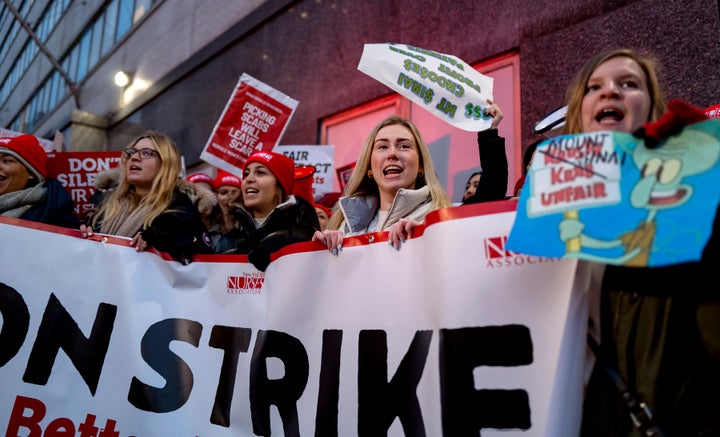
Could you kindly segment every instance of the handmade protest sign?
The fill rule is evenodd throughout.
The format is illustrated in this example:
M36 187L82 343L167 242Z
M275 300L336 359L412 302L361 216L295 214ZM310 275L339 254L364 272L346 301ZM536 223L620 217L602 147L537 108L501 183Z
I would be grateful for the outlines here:
M699 260L709 237L720 198L718 187L720 180L720 119L710 119L687 126L677 135L669 137L659 148L647 148L643 140L629 134L609 131L554 137L539 144L519 200L518 211L507 245L509 250L527 254L582 259L609 264L640 267L653 267Z
M488 129L493 118L483 113L488 106L487 99L492 100L493 79L478 72L469 65L457 57L403 44L386 43L382 44L365 44L358 69L414 102L442 120L463 130L475 132Z
M210 164L240 177L242 165L253 152L260 150L270 151L278 144L298 104L297 101L243 72L225 108L200 156L201 159Z

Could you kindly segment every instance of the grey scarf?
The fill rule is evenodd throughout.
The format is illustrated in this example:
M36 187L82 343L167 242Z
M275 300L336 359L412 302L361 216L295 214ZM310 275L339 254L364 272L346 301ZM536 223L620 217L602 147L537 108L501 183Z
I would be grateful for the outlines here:
M102 221L100 232L106 234L123 236L133 238L138 231L142 230L143 222L151 205L146 205L142 207L136 207L131 212L132 206L126 205L117 216L111 218L105 217L101 217Z
M45 198L46 194L46 189L43 184L37 184L35 186L21 190L0 195L0 215L9 217L20 218L25 212Z

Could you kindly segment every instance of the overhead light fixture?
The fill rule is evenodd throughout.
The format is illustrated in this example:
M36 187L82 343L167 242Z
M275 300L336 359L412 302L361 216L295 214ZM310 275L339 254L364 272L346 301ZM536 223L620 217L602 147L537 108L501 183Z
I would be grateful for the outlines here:
M119 87L125 88L126 87L132 82L132 74L126 71L120 70L115 74L114 79L114 83Z

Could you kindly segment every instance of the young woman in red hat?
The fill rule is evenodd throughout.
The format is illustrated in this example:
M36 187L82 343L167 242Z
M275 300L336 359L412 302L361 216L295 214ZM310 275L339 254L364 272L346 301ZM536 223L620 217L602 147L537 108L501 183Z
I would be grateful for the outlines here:
M215 191L213 180L208 174L201 172L197 172L187 176L185 179L188 182L192 183L196 186L207 190L211 192Z
M332 214L331 210L325 206L319 203L315 203L314 205L316 213L317 214L320 226L320 231L325 230Z
M242 182L240 178L226 171L219 170L217 176L212 182L212 186L216 196L217 203L208 217L207 222L209 233L213 247L213 253L219 254L224 253L232 253L235 249L235 244L234 239L225 237L226 234L236 229L240 225L235 217L235 211L239 206L242 201L241 188L242 190Z
M242 202L237 204L234 214L238 224L237 228L227 233L225 237L234 239L234 249L227 253L237 253L248 254L249 261L259 270L264 271L269 263L270 254L287 245L297 242L310 241L314 232L319 229L319 223L313 204L302 198L293 194L295 179L295 168L294 161L284 155L272 152L259 151L251 155L244 164L242 183Z
M209 230L214 222L214 215L218 204L215 189L213 183L213 179L207 174L202 172L199 172L188 175L185 179L185 183L181 184L180 191L186 191L197 206L203 221ZM186 187L188 184L192 186L191 188Z
M45 150L41 147L37 138L32 135L26 134L15 137L0 138L0 215L39 222L76 229L81 224L74 214L74 204L72 199L65 189L57 180L47 177L46 164L47 158Z

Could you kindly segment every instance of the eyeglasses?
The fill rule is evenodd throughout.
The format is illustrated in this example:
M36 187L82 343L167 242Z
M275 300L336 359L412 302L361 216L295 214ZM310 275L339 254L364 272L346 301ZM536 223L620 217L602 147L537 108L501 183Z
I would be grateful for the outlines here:
M159 153L155 150L147 148L139 149L132 148L128 148L122 151L127 159L129 159L133 157L139 153L140 159L145 160L151 158L152 156L156 156L160 157Z

